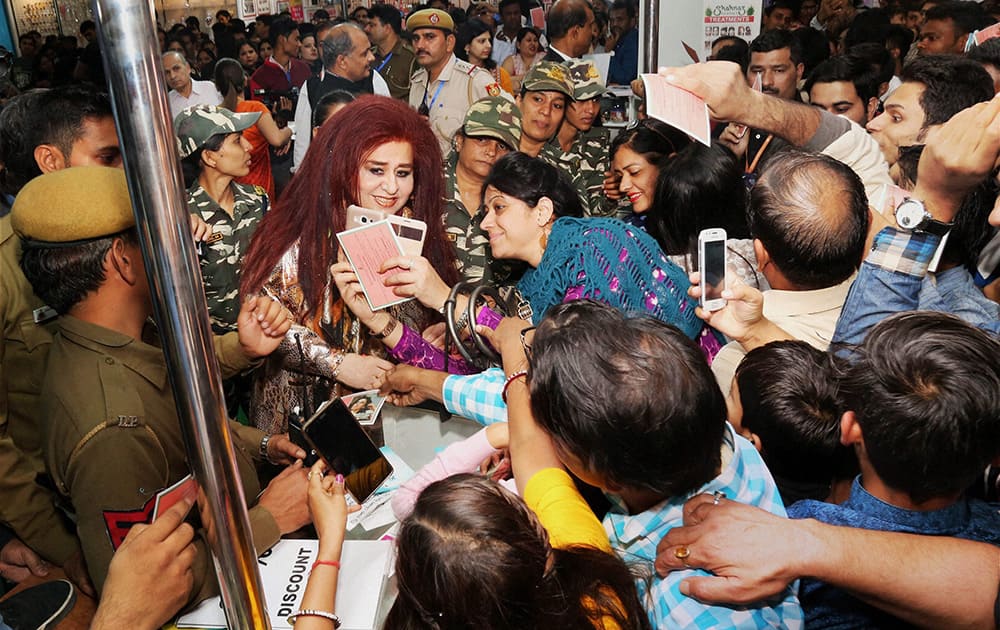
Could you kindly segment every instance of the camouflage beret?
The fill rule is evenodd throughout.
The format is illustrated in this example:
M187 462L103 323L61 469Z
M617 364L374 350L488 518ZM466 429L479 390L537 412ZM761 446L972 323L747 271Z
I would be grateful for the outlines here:
M498 96L485 98L474 102L467 113L462 130L465 135L471 137L489 137L497 139L508 145L511 150L518 150L521 136L521 113L515 104L505 97Z
M549 61L540 61L529 70L522 81L522 91L555 91L564 94L569 98L573 98L574 90L568 74L568 68L560 63Z
M602 83L600 75L595 64L590 60L573 60L565 61L573 88L573 100L582 101L600 97L606 90L606 86Z
M68 246L120 233L136 225L123 169L102 166L80 166L56 171L33 178L18 194L13 205L11 218L13 230L25 240Z
M174 119L174 129L176 134L178 151L182 159L187 157L202 147L213 135L240 132L254 125L260 117L260 112L246 113L234 113L225 108L206 105L197 105L181 111Z
M455 25L453 19L447 12L437 9L424 9L415 12L408 17L406 21L406 30L410 32L420 28L433 28L451 32L455 31Z

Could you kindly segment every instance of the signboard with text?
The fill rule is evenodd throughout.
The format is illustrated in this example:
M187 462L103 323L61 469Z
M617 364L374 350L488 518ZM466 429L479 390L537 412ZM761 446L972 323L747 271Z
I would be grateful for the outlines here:
M762 0L704 0L702 61L710 55L712 42L721 36L735 36L749 42L760 33L762 18Z

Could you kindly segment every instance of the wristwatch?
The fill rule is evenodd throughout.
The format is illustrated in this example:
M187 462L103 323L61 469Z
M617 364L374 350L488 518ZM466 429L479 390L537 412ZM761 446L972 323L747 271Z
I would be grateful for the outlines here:
M895 210L895 220L900 229L907 231L920 231L943 237L952 228L953 224L939 221L933 218L919 199L908 197L903 200Z

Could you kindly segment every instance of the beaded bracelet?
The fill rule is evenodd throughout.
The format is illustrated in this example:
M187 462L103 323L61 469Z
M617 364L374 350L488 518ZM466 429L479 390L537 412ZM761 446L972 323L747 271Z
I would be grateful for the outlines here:
M338 616L334 613L326 611L310 609L300 609L300 610L290 615L287 619L289 624L294 626L297 620L301 616L312 616L325 618L333 622L335 630L336 629L341 627L341 621Z
M507 403L507 393L510 386L517 379L522 377L526 377L528 373L527 370L520 370L511 374L507 377L504 385L502 391L502 399L505 404Z
M331 566L339 569L341 566L340 562L336 561L329 561L317 560L312 565L313 571L318 566Z

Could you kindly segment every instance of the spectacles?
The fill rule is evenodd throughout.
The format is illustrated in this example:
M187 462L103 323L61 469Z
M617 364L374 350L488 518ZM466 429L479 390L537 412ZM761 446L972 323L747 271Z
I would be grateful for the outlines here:
M636 130L641 127L649 131L657 136L665 142L668 146L669 150L663 152L664 155L670 155L678 153L674 143L664 132L652 124L655 119L649 118L637 119L629 123L626 127L626 132Z
M520 334L520 341L526 358L530 364L532 357L532 348L527 338L529 333L533 333L536 330L537 326L531 326L523 329Z

